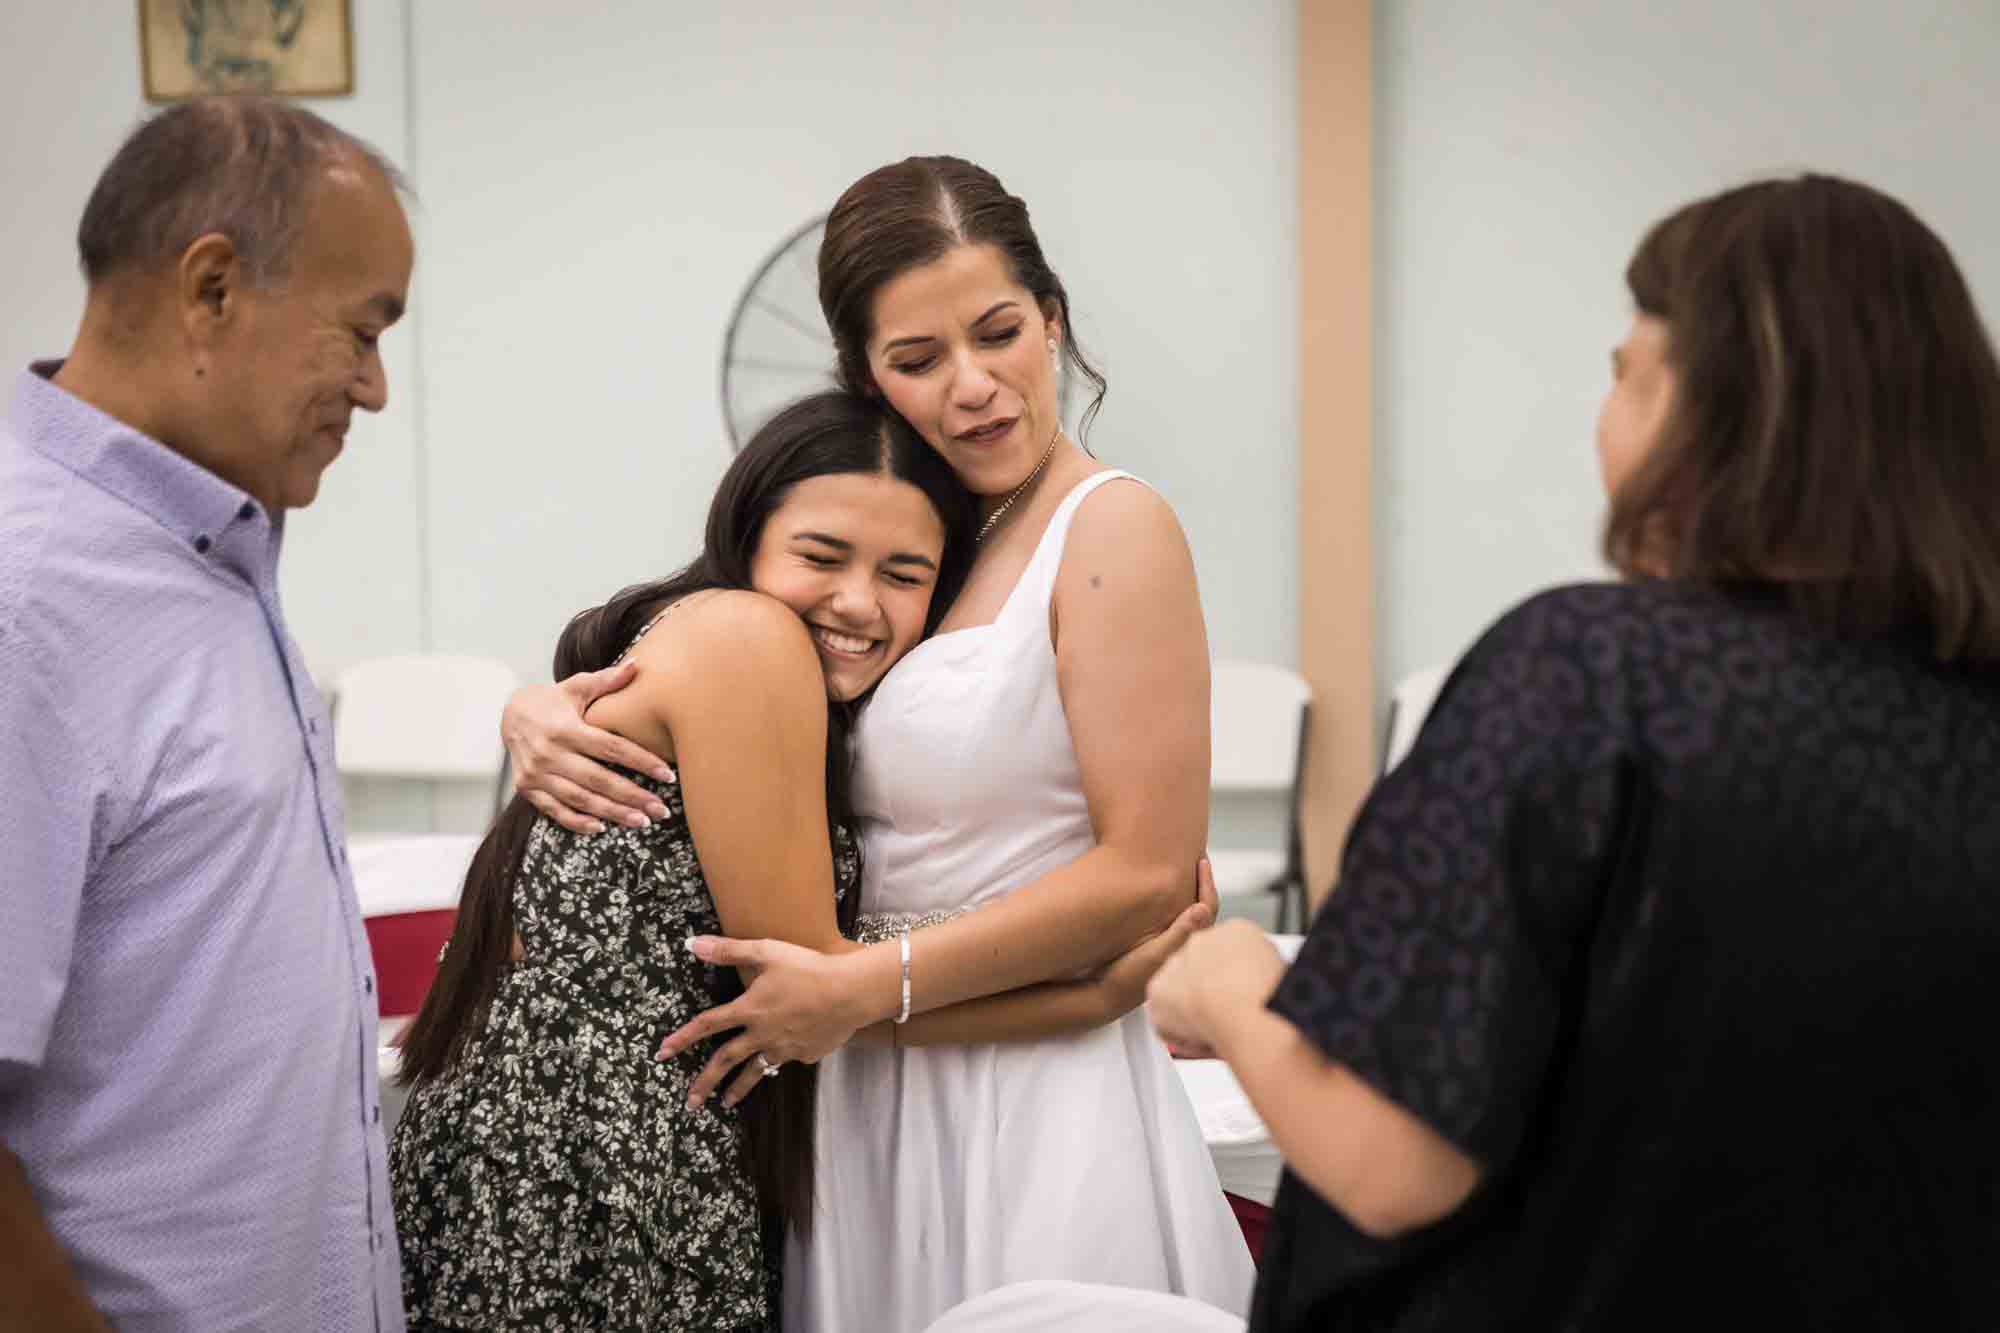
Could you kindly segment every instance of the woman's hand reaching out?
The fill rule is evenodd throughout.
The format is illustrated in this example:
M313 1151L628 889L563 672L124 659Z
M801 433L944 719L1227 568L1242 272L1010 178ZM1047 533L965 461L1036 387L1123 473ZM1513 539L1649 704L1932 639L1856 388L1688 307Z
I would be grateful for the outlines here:
M1263 1009L1287 966L1267 934L1253 923L1234 919L1195 937L1162 967L1147 989L1147 1000L1153 1025L1175 1053L1191 1057L1211 1057L1221 1052L1231 1028L1244 1013Z

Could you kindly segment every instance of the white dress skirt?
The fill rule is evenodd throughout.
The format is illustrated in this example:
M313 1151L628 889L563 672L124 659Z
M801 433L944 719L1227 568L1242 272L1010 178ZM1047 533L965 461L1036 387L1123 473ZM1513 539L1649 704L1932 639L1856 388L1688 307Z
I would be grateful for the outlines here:
M821 1062L816 1133L816 1208L810 1236L791 1236L784 1263L784 1324L789 1333L853 1333L920 1330L969 1298L1033 1278L1081 1281L1185 1295L1236 1315L1248 1310L1254 1266L1171 1060L1141 1010L1087 1034L1041 1041L909 1049L849 1046ZM1065 497L996 621L923 642L889 673L858 721L855 795L864 844L862 910L869 915L973 909L1084 855L1095 842L1059 692L1047 613L1071 520L1091 491L1126 474L1106 470L1086 478ZM922 936L916 938L915 982L922 987Z

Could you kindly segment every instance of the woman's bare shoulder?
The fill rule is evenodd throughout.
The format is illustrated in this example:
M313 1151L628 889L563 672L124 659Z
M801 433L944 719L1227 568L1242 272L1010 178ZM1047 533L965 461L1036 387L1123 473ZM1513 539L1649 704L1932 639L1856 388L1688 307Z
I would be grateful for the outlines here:
M638 678L621 694L663 719L688 706L697 707L720 690L750 690L765 696L799 693L815 697L825 690L817 654L802 619L781 601L749 589L717 589L690 594L633 645L631 656L638 667ZM598 702L607 704L620 695L612 695Z
M1171 504L1152 487L1134 479L1120 478L1098 486L1079 503L1064 548L1061 577L1065 581L1102 575L1106 569L1165 571L1185 566L1191 574L1191 558L1184 530Z

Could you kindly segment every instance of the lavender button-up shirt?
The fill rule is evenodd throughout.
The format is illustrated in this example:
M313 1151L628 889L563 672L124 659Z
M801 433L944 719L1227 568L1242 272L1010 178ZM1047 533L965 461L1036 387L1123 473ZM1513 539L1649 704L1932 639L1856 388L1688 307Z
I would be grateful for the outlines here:
M39 363L18 378L0 435L0 1142L19 1158L42 1212L99 1306L122 1331L403 1330L398 1258L379 1112L374 973L346 858L328 718L279 611L276 571L281 531L245 493L49 383L55 363Z

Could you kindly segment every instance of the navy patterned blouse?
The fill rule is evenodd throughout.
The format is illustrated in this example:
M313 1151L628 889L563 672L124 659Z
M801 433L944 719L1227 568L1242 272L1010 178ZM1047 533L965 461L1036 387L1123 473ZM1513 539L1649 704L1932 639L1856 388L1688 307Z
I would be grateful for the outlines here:
M1409 757L1376 787L1351 832L1336 889L1271 1003L1319 1046L1482 1163L1484 1178L1467 1205L1437 1224L1387 1242L1365 1237L1299 1179L1286 1175L1255 1301L1252 1329L2000 1328L2000 697L2000 671L1936 666L1916 638L1840 639L1812 630L1770 594L1641 582L1570 587L1539 595L1499 620L1454 671Z

